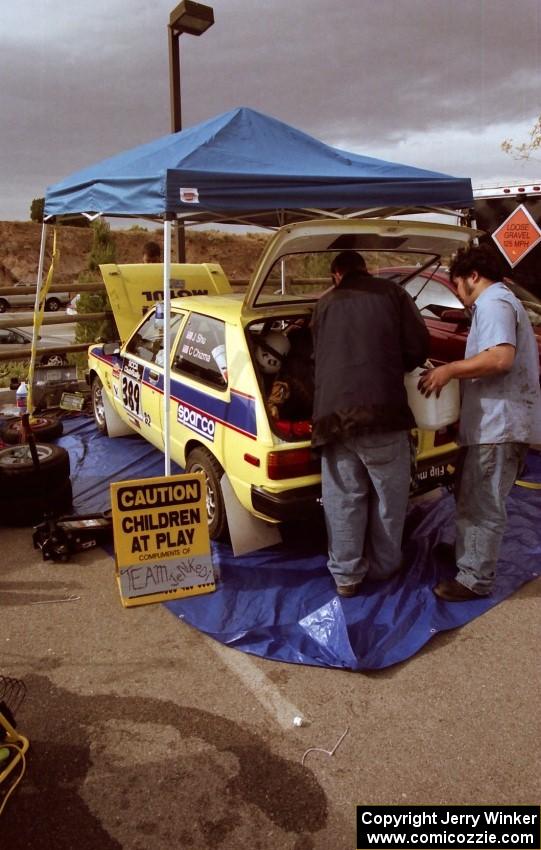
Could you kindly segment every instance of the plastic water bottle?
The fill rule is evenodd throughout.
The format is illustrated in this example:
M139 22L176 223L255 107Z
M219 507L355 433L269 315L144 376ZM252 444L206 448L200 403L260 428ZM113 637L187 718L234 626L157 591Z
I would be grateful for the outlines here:
M19 415L23 415L27 413L27 401L28 391L26 383L22 381L16 391L16 406L18 410Z

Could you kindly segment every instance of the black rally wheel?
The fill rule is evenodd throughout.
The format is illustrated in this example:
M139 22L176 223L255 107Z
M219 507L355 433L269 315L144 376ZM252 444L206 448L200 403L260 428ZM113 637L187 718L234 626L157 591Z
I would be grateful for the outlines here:
M206 505L210 538L216 540L222 539L227 534L227 519L220 481L224 471L212 454L203 447L198 447L190 452L186 465L186 472L204 472L206 484Z
M56 489L70 478L70 463L68 451L58 446L41 443L35 443L40 467L38 471L34 466L29 445L25 443L0 449L0 493L5 501L10 497L28 496L32 492L48 492Z
M30 427L37 440L44 442L55 439L63 434L63 425L61 421L55 417L44 416L40 416L30 419ZM16 419L6 425L1 429L0 434L1 438L8 444L15 444L21 442L21 419Z
M99 377L95 376L92 382L91 392L94 420L97 428L103 435L107 436L108 432L105 414L104 395L103 385Z

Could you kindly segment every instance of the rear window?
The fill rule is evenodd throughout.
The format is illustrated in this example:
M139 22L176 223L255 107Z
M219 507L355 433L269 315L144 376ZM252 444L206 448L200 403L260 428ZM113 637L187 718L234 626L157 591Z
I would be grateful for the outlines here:
M298 301L315 301L333 285L330 269L333 260L340 251L320 251L318 252L297 253L283 256L272 266L256 301L258 305L294 303ZM424 267L429 266L438 261L434 254L420 252L367 250L358 252L364 259L369 273L375 276L389 277L399 283L412 273L412 266Z

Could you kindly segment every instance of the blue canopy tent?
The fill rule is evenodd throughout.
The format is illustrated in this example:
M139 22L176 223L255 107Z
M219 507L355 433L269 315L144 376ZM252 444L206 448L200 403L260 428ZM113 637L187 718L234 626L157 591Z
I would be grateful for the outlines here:
M72 215L162 218L164 222L164 348L169 351L171 221L236 223L275 227L292 221L327 216L363 217L440 209L457 209L471 206L473 199L470 180L367 157L334 148L278 120L247 108L237 108L195 126L126 151L73 174L46 190L44 221ZM166 359L164 371L164 419L165 473L170 473L169 432L169 364ZM46 231L44 223L38 279L38 293L40 289Z
M237 108L195 126L126 151L73 174L46 190L45 218L85 213L118 216L159 217L169 216L199 222L206 221L279 226L290 221L332 214L352 216L409 212L436 208L457 209L472 205L471 180L368 157L334 148L276 119L247 108Z

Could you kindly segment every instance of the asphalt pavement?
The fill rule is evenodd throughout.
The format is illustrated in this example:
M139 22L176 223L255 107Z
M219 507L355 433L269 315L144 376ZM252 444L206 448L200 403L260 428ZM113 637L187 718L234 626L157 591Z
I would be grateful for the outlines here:
M368 674L284 664L249 656L225 647L186 625L160 604L123 609L114 579L113 561L101 548L77 554L66 564L43 562L40 552L33 549L30 529L0 529L0 610L1 675L23 678L28 693L16 716L19 731L31 739L25 773L0 820L0 847L10 850L205 850L212 847L222 850L350 850L355 847L355 805L360 804L540 804L541 727L539 705L541 666L539 662L541 578L528 584L510 598L462 628L439 635L408 662ZM293 725L295 716L303 717L303 726Z

